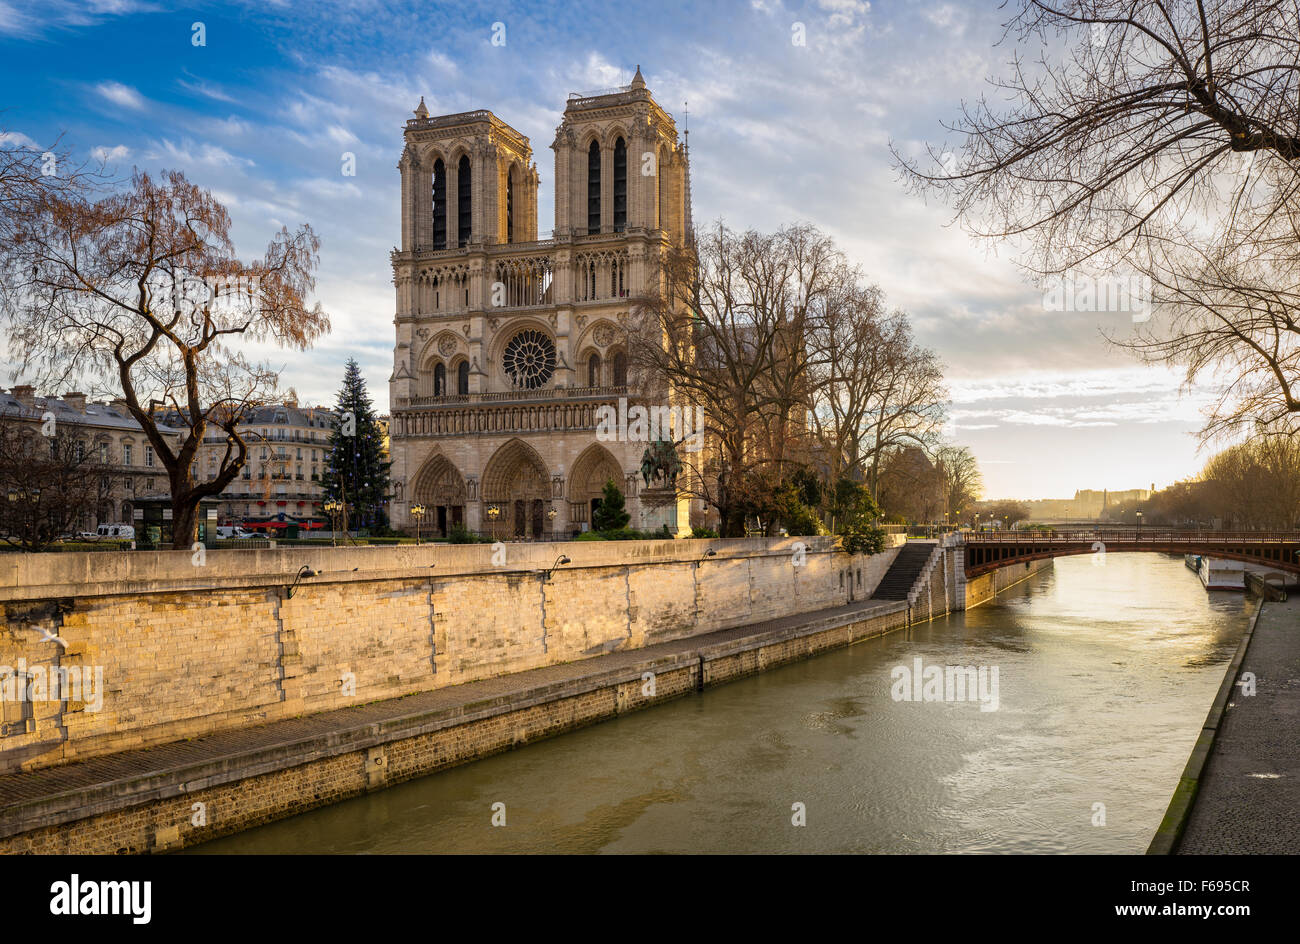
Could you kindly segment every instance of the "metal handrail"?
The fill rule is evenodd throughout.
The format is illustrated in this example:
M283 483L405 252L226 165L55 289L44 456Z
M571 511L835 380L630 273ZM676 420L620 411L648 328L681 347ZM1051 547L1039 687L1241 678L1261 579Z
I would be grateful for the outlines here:
M1155 542L1196 544L1211 543L1252 542L1289 543L1300 542L1300 531L1230 531L1145 528L1102 528L1047 532L1035 531L997 531L963 532L961 538L966 543L997 544L1027 544L1072 543L1097 540L1118 543L1126 542L1137 543Z

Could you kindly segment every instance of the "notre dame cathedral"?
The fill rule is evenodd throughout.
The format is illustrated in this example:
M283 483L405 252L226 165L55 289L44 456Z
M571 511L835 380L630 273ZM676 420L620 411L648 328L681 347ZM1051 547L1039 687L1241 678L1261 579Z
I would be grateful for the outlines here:
M411 507L422 504L424 532L445 535L454 525L503 538L531 539L586 530L607 479L623 489L633 528L688 531L688 503L672 490L670 501L648 493L639 471L646 442L597 441L599 409L638 395L636 376L629 382L627 331L633 298L657 290L659 258L688 237L690 218L688 154L671 115L656 103L638 69L629 86L569 97L555 139L555 224L551 239L539 239L537 213L539 177L529 140L486 109L431 118L422 100L406 126L401 171L401 247L392 255L396 300L394 371L390 378L393 526L411 527Z

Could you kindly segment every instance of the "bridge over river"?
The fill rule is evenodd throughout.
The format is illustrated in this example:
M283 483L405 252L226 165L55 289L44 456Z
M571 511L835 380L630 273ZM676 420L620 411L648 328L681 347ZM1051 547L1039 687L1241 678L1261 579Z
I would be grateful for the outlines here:
M1223 531L1144 528L1095 528L1047 532L1025 531L997 531L963 532L960 539L964 550L964 569L968 579L1017 563L1073 555L1125 552L1157 552L1199 555L1265 565L1290 574L1300 574L1300 531Z

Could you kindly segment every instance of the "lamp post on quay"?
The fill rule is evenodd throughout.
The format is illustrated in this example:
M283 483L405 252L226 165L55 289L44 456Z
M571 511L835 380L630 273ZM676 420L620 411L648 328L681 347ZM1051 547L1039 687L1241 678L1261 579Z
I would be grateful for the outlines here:
M337 529L338 523L337 518L341 508L341 503L334 499L328 499L323 504L323 509L329 516L331 520L331 536L332 546L337 546Z
M420 546L420 525L422 519L426 513L426 507L418 503L411 506L410 512L416 523L416 545Z

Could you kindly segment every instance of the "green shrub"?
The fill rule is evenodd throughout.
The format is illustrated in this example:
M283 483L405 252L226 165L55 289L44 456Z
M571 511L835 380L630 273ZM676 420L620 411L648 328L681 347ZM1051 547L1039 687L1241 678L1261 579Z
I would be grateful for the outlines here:
M604 487L602 499L593 511L592 518L593 530L607 533L625 530L630 518L625 509L625 498L612 479L608 479Z
M691 537L697 539L715 539L719 538L718 532L714 529L702 527L692 527Z
M886 534L882 529L872 526L845 529L841 532L843 549L851 554L875 554L880 553L885 549Z
M609 539L599 532L593 531L579 533L574 539L576 541L605 541Z
M453 544L468 544L491 543L489 538L476 535L470 532L462 525L453 525L449 531L448 536L448 543Z

